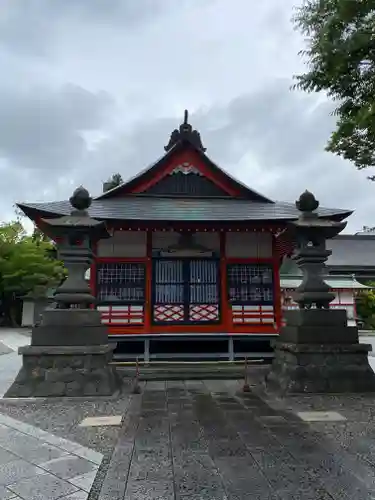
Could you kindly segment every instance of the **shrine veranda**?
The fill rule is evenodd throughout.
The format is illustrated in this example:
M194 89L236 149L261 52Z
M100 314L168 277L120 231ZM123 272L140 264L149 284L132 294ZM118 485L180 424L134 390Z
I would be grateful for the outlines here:
M92 217L105 221L113 237L99 242L94 251L96 256L90 270L90 283L111 338L119 343L119 352L127 353L124 359L156 360L213 359L233 360L245 356L271 357L270 340L277 336L282 323L282 298L279 269L284 258L292 253L294 245L286 230L288 222L299 217L294 203L276 202L262 195L233 178L207 156L199 135L186 120L174 131L161 159L128 181L95 197L89 211ZM19 203L23 212L43 230L42 219L69 214L69 200L40 203ZM340 221L352 214L350 210L319 208L319 216ZM347 290L353 298L353 286Z

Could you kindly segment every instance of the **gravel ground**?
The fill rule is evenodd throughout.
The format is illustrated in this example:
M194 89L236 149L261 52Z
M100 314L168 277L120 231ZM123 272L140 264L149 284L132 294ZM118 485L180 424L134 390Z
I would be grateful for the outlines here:
M91 399L64 399L55 398L48 400L0 400L0 412L20 421L33 425L46 431L76 442L100 452L105 455L109 455L117 441L119 430L119 426L95 427L79 427L80 422L86 417L120 415L125 416L128 410L131 398L130 392L125 390L123 393L113 398Z

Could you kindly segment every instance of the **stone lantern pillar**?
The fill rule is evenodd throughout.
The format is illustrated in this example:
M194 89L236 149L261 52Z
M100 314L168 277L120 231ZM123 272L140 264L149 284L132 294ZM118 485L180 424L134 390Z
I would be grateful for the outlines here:
M371 349L371 345L359 344L357 326L347 326L346 310L329 309L330 302L335 298L323 278L326 260L332 252L326 248L326 240L335 237L345 228L347 222L340 222L319 218L317 211L319 204L312 193L305 191L295 204L301 213L298 220L290 223L288 229L297 245L294 258L304 274L302 282L295 292L293 299L299 305L299 309L285 311L286 326L282 327L279 337L275 344L275 357L270 371L265 380L267 388L284 393L331 393L375 391L375 376L368 362L368 353Z
M72 208L70 215L52 219L43 219L42 223L46 233L56 241L58 257L64 264L68 272L67 278L57 289L54 296L56 307L49 307L42 312L41 323L33 328L30 346L20 348L19 352L23 357L23 365L13 384L7 392L7 397L50 396L77 396L112 395L118 387L118 379L114 368L110 364L115 344L109 345L107 327L101 323L101 313L92 307L96 299L92 294L84 276L94 257L93 250L97 241L110 236L105 227L105 223L91 218L87 210L91 204L91 199L87 190L81 187L75 190L70 200Z

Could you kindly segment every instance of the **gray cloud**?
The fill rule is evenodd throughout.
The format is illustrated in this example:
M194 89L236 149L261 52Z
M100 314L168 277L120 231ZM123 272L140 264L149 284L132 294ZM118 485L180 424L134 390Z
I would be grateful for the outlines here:
M112 104L111 98L104 92L95 94L74 85L66 85L58 89L52 89L43 87L31 88L27 91L15 88L2 88L0 94L0 155L21 170L29 168L41 170L71 169L82 159L87 148L83 133L101 128L106 119Z
M133 31L143 24L150 22L157 22L159 16L166 11L183 8L187 1L184 0L125 0L3 0L2 11L0 18L0 44L19 55L43 57L50 56L62 36L69 37L70 31L85 34L87 27L99 28L110 25L114 28L128 31ZM205 2L209 0L199 0Z
M338 208L358 209L349 226L354 230L362 225L361 219L369 217L367 209L374 186L367 181L363 172L359 172L350 164L324 151L327 138L334 125L334 119L331 115L332 105L326 101L320 102L315 96L309 96L291 91L288 82L276 80L254 93L238 97L224 105L192 114L191 123L200 130L204 144L208 149L207 154L222 167L250 186L274 199L293 202L305 188L312 190L323 205ZM92 171L90 178L90 189L100 188L99 183L115 172L120 172L124 178L130 177L161 156L170 132L181 122L181 118L158 119L138 123L131 132L119 134L103 141L90 153L89 161ZM360 191L365 198L358 197Z
M244 0L67 0L4 0L0 16L0 66L3 70L0 88L0 170L2 181L1 218L8 218L14 201L67 198L76 184L84 183L94 194L100 192L102 182L115 172L130 177L161 156L172 129L180 124L184 107L190 108L192 124L200 130L210 158L255 189L275 199L293 201L306 188L313 190L324 205L357 209L349 227L354 231L364 225L373 225L373 185L366 180L366 174L323 150L334 124L331 103L317 97L290 91L291 76L301 70L301 61L297 55L304 43L293 30L290 21L295 0L270 0L263 3Z

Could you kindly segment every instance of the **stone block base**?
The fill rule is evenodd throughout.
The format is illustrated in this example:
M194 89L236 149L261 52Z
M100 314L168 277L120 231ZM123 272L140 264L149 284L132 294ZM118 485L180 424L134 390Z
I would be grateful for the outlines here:
M265 384L267 389L284 394L303 393L356 393L375 392L375 375L368 362L368 353L371 349L371 345L354 343L350 344L302 344L277 341L275 345L275 357L270 371L266 377Z
M101 312L93 309L76 309L47 309L43 312L41 324L32 329L32 340L31 344L34 346L61 346L61 344L69 346L81 346L104 345L108 343L108 330L107 326L101 323Z
M23 357L23 365L14 382L4 397L75 397L98 396L109 396L115 393L120 387L120 379L115 368L110 363L115 345L97 345L95 346L29 346L20 348L19 352Z

